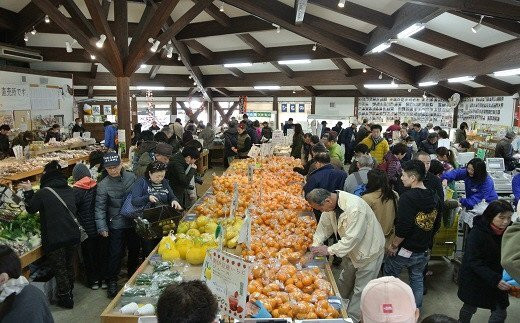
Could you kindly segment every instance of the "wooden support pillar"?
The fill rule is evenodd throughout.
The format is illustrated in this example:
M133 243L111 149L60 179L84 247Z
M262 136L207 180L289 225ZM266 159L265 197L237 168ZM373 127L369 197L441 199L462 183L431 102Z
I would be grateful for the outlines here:
M130 89L129 91L130 77L116 77L117 106L118 124L120 130L125 130L126 150L122 155L124 157L128 157L128 152L131 142L131 133L130 110Z
M278 97L276 96L274 97L273 98L273 112L275 112L275 129L273 130L278 130L280 125L279 122L278 104Z
M176 97L172 97L172 101L170 107L170 112L171 116L175 116L176 119L177 117L177 99Z
M313 96L311 98L311 114L315 114L316 108L316 98L317 97Z
M137 101L136 96L132 96L131 101L131 116L130 118L132 126L138 122Z
M208 121L213 127L215 123L214 118L215 117L214 106L216 104L213 100L212 102L208 102Z

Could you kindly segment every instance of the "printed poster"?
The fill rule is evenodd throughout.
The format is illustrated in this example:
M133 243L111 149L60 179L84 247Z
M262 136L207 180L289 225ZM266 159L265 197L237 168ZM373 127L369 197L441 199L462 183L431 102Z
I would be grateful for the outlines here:
M202 269L201 280L205 282L217 299L220 314L224 314L239 320L245 318L246 312L246 302L248 279L251 264L238 257L223 251L216 249L211 249L206 253L206 257Z
M287 112L287 103L282 103L281 106L281 111L283 112Z
M290 112L292 113L296 112L296 104L292 103L291 105L290 103Z
M305 112L305 104L301 103L300 103L298 108L298 112L303 113Z

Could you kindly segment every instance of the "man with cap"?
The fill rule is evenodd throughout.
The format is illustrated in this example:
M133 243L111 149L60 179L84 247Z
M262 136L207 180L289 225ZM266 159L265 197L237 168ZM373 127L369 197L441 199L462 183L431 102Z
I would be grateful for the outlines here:
M363 290L361 297L361 308L362 318L364 323L383 323L388 322L411 323L417 322L420 314L419 310L416 306L414 296L411 287L399 279L391 276L386 276L370 281Z
M511 131L506 133L505 138L501 139L497 144L495 150L495 157L504 159L506 171L512 171L515 169L516 165L515 159L513 157L513 149L512 142L515 137L515 133Z
M159 161L165 164L168 164L173 153L173 147L169 144L162 142L158 142L153 152L149 153L143 153L140 158L137 166L134 170L135 175L138 177L144 176L147 167L154 161Z
M313 242L310 250L314 256L324 256L333 255L344 258L341 264L342 269L340 274L338 287L343 298L349 298L348 313L355 323L360 322L360 301L362 291L369 282L377 277L383 261L385 240L382 229L373 211L365 201L356 195L341 191L331 192L317 187L307 194L306 199L312 208L322 212L319 222L313 237ZM327 247L324 243L331 235L335 235L338 239L337 243Z
M106 268L108 261L108 238L99 235L97 230L95 218L95 203L97 187L97 182L92 177L87 165L78 162L73 169L72 174L74 182L73 188L76 204L77 214L77 218L89 237L81 243L81 248L87 281L87 286L95 290L101 287L107 289L106 278Z
M118 288L117 283L118 277L121 267L121 261L124 256L123 247L125 244L128 250L127 273L130 278L138 267L139 247L139 238L135 231L133 220L124 217L120 214L120 210L125 198L131 191L132 186L137 178L134 174L123 169L119 155L113 152L108 152L103 159L103 165L108 174L98 185L96 196L95 214L97 231L101 236L109 238L109 257L107 273L108 279L108 297L111 298L117 294Z

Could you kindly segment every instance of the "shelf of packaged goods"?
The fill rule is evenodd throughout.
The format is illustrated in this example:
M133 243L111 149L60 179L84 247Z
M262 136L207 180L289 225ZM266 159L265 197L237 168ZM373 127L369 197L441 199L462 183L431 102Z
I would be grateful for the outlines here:
M36 168L34 169L29 171L17 173L8 176L4 176L2 180L7 181L19 181L25 179L42 174L43 172L43 168ZM88 160L88 156L82 156L80 157L72 158L67 161L69 166L74 165L82 161L84 161Z

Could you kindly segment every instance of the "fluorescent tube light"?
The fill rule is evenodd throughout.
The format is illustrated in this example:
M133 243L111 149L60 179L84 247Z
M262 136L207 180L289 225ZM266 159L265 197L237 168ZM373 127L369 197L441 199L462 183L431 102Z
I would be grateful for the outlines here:
M381 84L364 84L364 87L368 89L393 89L398 88L398 85L394 83L385 83Z
M516 69L503 70L494 72L494 76L511 76L520 74L520 68L516 68Z
M339 0L338 5L339 8L344 8L345 6L345 4L346 0Z
M301 59L299 60L284 60L278 61L279 64L284 65L292 65L303 64L307 64L311 63L311 60L309 59Z
M69 41L66 41L65 44L66 48L66 52L69 53L71 53L73 50L71 45Z
M163 86L136 86L137 90L163 90L166 88Z
M280 86L276 85L263 85L259 86L254 86L254 89L259 90L276 90L280 89Z
M247 67L252 66L252 63L248 62L244 62L240 63L232 63L224 64L224 67L228 68L239 67Z
M409 37L425 28L425 25L420 23L415 23L404 30L397 34L397 38L400 39L408 38Z
M426 82L420 82L418 85L421 87L425 87L434 86L438 84L438 82L432 81L428 81Z
M449 84L450 83L459 83L463 82L472 81L475 79L475 76L464 76L460 77L452 78L448 79Z
M380 44L371 50L372 53L379 53L384 51L390 47L391 45L391 43L389 42L385 42Z

